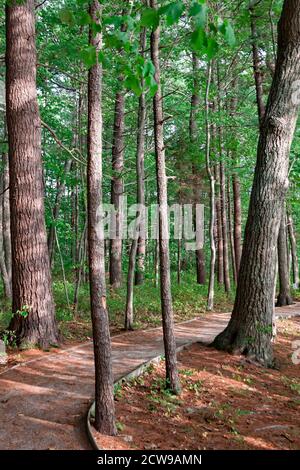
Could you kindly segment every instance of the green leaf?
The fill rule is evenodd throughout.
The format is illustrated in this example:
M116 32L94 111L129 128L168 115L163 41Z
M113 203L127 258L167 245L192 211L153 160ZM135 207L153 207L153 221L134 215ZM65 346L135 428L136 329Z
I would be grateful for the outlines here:
M206 52L208 59L211 60L216 54L218 50L218 44L216 40L214 38L210 37L209 37L207 41L207 45Z
M86 12L82 12L79 14L78 23L79 25L83 25L82 26L91 24L91 20L92 22L90 15Z
M156 81L155 80L153 75L148 75L150 76L146 77L145 82L147 86L149 89L150 95L153 97L156 93L158 89L158 85Z
M62 23L67 24L71 26L75 24L75 20L73 12L68 9L65 8L59 12L59 16Z
M159 14L166 14L167 24L170 26L178 22L184 11L184 5L182 1L179 1L175 2L170 3L172 4L167 5L159 10Z
M141 22L141 26L150 27L152 27L154 30L159 24L159 15L157 10L152 8L146 8L143 12L142 14L140 24Z
M234 31L231 25L228 20L224 20L224 22L219 26L219 30L223 35L225 38L225 39L227 42L231 47L235 45L236 42L235 35Z
M192 5L189 12L189 16L194 17L196 26L204 28L203 27L205 26L207 18L207 14L208 8L207 6L203 1L200 5L199 3L195 1Z
M81 51L80 56L85 66L89 69L94 65L96 64L97 57L96 54L96 50L94 46L88 46L87 48Z
M207 40L205 31L201 28L198 28L192 33L191 38L191 45L193 50L197 51L201 51L207 44Z
M143 77L146 77L150 75L154 75L155 73L155 67L152 62L151 60L147 60L144 65L143 70Z
M142 88L140 82L136 76L132 75L131 75L127 77L124 82L125 87L131 90L139 97L142 93Z

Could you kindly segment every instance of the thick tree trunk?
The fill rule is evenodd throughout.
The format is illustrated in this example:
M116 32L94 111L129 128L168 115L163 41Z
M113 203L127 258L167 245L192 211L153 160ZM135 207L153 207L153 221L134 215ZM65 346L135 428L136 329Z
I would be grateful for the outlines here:
M289 156L299 109L298 101L293 98L294 82L299 78L300 70L300 3L295 0L285 0L279 26L277 62L264 119L263 119L258 147L258 155L246 229L235 303L231 319L228 326L216 339L213 343L217 348L245 354L266 365L273 365L272 340L272 322L274 302L275 263L277 243L283 203L288 186Z
M151 55L152 61L155 67L155 79L158 85L158 89L153 100L154 124L155 147L157 178L157 184L159 211L159 242L161 299L163 327L166 367L166 372L167 386L173 393L178 393L180 388L176 356L176 346L174 330L173 309L171 291L170 265L168 231L169 231L168 222L168 209L167 182L165 160L165 150L163 130L163 121L164 123L162 96L160 78L159 47L160 37L160 29L158 26L151 34ZM150 0L150 7L157 8L157 0Z
M114 411L113 379L109 322L106 301L104 245L101 208L102 194L102 112L101 108L102 94L101 86L102 72L100 63L96 63L89 71L88 78L88 166L87 173L88 195L88 247L91 308L93 331L95 366L95 427L99 432L110 435L115 435L116 431ZM98 0L92 0L90 8L90 17L98 24L101 5ZM90 44L95 47L98 52L101 48L102 37L100 33L94 34L91 27L90 34Z
M293 286L295 289L299 289L300 284L299 273L299 264L297 252L297 243L294 228L293 220L291 214L288 214L288 231L291 249L292 260L293 276Z
M293 302L290 289L290 273L289 269L288 248L287 240L286 219L286 209L284 203L279 231L278 242L278 261L279 283L279 294L277 298L276 306L279 307L289 305L291 305Z
M193 77L193 93L191 99L191 105L189 125L189 133L190 139L192 146L197 140L197 123L196 118L198 110L200 103L200 89L199 70L199 66L200 62L198 57L197 57L196 53L192 53ZM196 261L196 266L197 284L204 285L206 281L205 260L205 256L204 249L199 249L195 251ZM195 165L192 165L192 170L194 178L194 201L195 205L200 203L200 199L199 176ZM194 217L196 217L196 210L194 207ZM196 226L196 219L195 224Z
M41 125L37 101L36 80L35 14L34 0L28 0L21 3L14 1L6 5L6 49L6 102L9 148L10 180L11 231L12 243L12 279L13 311L14 315L9 328L15 331L18 345L38 344L44 346L57 343L58 338L51 284L51 279L44 214L44 195L41 153ZM18 312L26 312L25 315Z

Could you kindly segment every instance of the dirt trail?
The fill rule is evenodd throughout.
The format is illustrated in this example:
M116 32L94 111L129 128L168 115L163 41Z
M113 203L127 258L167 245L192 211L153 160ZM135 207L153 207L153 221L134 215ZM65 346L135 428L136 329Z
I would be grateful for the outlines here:
M55 450L90 449L85 430L85 415L94 393L93 351L91 342L89 342L57 353L36 358L9 369L0 375L0 449L39 450L51 449ZM141 332L141 331L119 335L112 338L113 354L113 367L115 379L120 378L151 358L163 353L162 329L158 328ZM225 327L231 315L215 313L205 317L175 325L177 346L196 341L209 342ZM300 302L290 307L277 309L277 315L281 317L300 315Z

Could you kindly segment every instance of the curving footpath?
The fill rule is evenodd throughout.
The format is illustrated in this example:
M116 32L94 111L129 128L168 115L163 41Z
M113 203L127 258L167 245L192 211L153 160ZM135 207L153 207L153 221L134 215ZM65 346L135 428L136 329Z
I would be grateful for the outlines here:
M86 414L94 393L93 344L89 342L75 347L37 358L13 367L0 374L0 450L48 450L86 450L91 449L86 432L85 422ZM163 353L162 328L144 330L122 334L112 338L114 376L116 381L150 359ZM223 330L231 315L214 313L201 318L178 324L175 328L177 347L197 341L211 342L217 334ZM300 302L293 306L277 309L277 317L300 316Z

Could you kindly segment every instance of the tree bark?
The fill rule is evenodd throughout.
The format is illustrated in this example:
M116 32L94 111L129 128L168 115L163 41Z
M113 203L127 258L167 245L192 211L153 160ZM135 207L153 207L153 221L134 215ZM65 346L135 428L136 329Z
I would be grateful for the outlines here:
M12 307L14 315L9 328L15 332L19 346L38 344L43 347L58 343L58 335L51 284L51 279L44 214L44 195L41 150L41 124L37 100L36 81L35 10L33 0L28 0L21 3L13 1L6 5L6 102L9 148L10 182L11 231L12 243L12 285L13 303Z
M159 242L161 299L166 368L167 387L174 393L178 393L180 388L176 356L176 346L174 329L173 311L171 289L170 266L169 246L168 233L169 229L168 224L168 211L167 182L165 160L165 150L163 130L163 124L164 120L160 75L159 48L160 38L160 29L158 26L151 34L151 55L152 61L155 67L155 78L158 88L153 100L154 126L155 150L156 159L157 181L158 200L159 210ZM157 0L150 0L150 7L156 9L157 7Z
M287 241L286 218L286 209L284 203L279 231L278 242L278 261L279 283L279 287L280 289L276 305L278 307L289 305L291 305L293 302L290 289L290 274L289 267L288 250Z
M292 260L293 276L293 286L295 289L299 289L300 284L299 273L299 264L297 252L297 243L294 228L293 220L291 214L288 214L288 231L291 249Z
M278 235L283 204L288 186L289 156L299 109L299 101L292 98L294 83L299 77L300 69L300 3L295 0L285 0L278 30L278 57L265 115L261 127L257 160L245 236L235 303L231 319L228 326L216 339L213 343L217 348L245 354L266 365L273 365L272 336L272 322L274 301L275 261Z
M102 99L102 91L101 87L102 77L101 65L97 62L89 71L88 78L88 165L87 174L88 196L88 247L89 267L91 311L93 330L95 369L95 429L103 434L116 435L114 407L112 361L109 322L106 301L104 245L101 208L102 194L102 113L101 107ZM101 8L98 0L92 0L90 8L90 15L95 23L99 23ZM99 52L101 48L102 38L100 33L95 33L90 27L90 44Z

